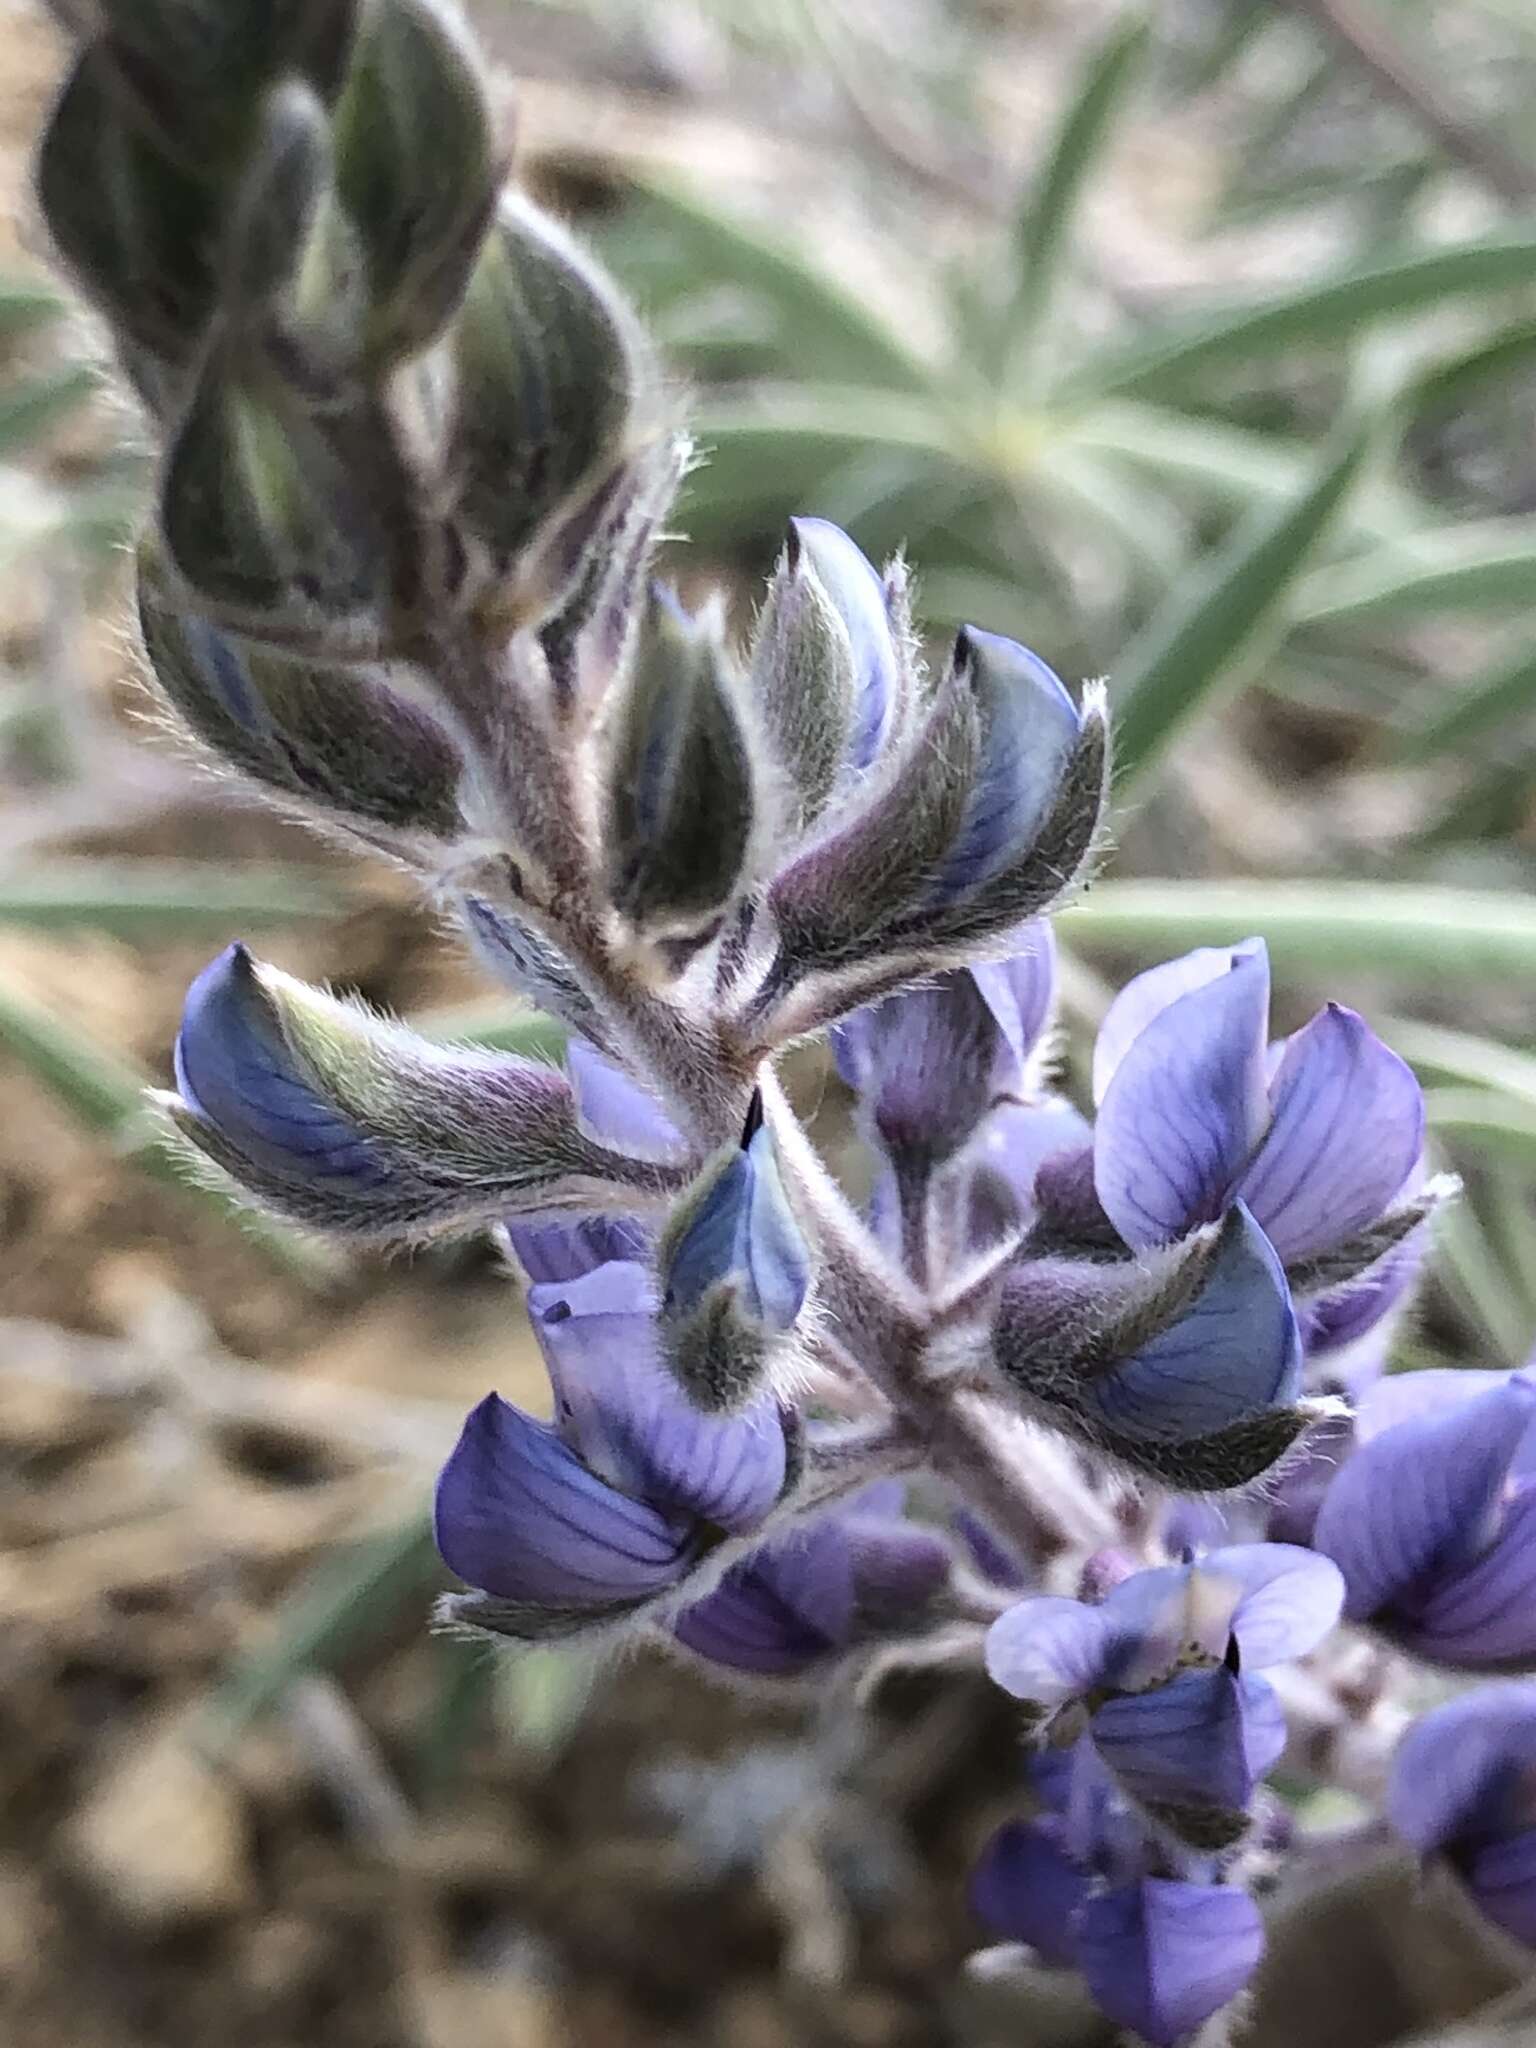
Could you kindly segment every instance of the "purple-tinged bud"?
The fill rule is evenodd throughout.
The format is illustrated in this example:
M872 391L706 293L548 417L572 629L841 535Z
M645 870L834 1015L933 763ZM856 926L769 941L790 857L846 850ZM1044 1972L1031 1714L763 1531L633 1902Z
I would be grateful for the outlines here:
M1170 1241L1241 1200L1247 1204L1302 1287L1312 1292L1358 1277L1421 1223L1445 1190L1432 1187L1422 1199L1404 1194L1422 1152L1423 1102L1413 1073L1349 1010L1331 1004L1278 1048L1268 1045L1269 967L1263 941L1253 939L1231 949L1204 949L1136 978L1121 994L1105 1020L1095 1058L1095 1179L1102 1206L1126 1243L1137 1249Z
M1179 2048L1243 1993L1265 1950L1263 1921L1252 1899L1240 1889L1147 1876L1133 1883L1097 1893L1085 1902L1076 1924L1075 1957L1095 2001L1112 2020L1134 2032L1152 2048Z
M827 986L808 1007L817 1021L830 1021L866 995L954 961L1044 911L1068 889L1091 851L1105 800L1108 740L1101 691L1092 691L1080 715L1054 676L1024 650L985 635L966 634L901 759L861 811L801 853L776 880L770 897L780 948L757 1007L811 976L836 976L847 997Z
M628 690L618 713L608 773L605 849L609 898L637 930L652 938L705 937L716 929L746 880L758 815L753 770L734 671L714 614L691 618L668 591L656 588L643 624Z
M462 924L476 958L492 974L528 999L535 1007L547 1011L596 1044L602 1044L606 1028L598 1010L562 955L529 924L506 908L470 891L458 898Z
M445 1048L258 963L238 944L219 956L190 988L176 1051L177 1095L162 1102L178 1133L255 1200L304 1225L387 1241L419 1241L444 1231L476 1228L514 1214L606 1211L657 1198L680 1183L681 1170L611 1152L583 1134L566 1077L535 1062L463 1047Z
M541 536L579 516L638 445L633 417L651 378L644 343L633 316L606 275L555 222L518 194L505 194L475 264L449 343L454 379L453 416L445 465L455 511L472 563L471 586L503 586ZM568 559L564 588L542 572L534 588L512 597L514 611L555 613L581 575L580 552Z
M822 519L791 520L786 549L777 567L752 645L751 683L767 737L792 792L795 828L804 831L883 751L904 706L907 653L893 629L882 580L848 536Z
M1345 1577L1347 1618L1369 1624L1418 1657L1458 1670L1496 1672L1536 1669L1536 1383L1517 1373L1485 1391L1473 1386L1458 1400L1454 1375L1416 1374L1393 1386L1398 1409L1414 1404L1415 1382L1423 1378L1422 1411L1367 1435L1330 1484L1317 1516L1311 1541L1336 1562Z
M375 841L385 835L393 851L422 855L463 838L469 830L460 806L463 761L443 729L397 685L397 670L385 664L345 664L299 658L244 639L165 601L147 555L141 564L138 600L141 632L160 690L188 729L209 750L304 811L319 810Z
M756 1389L771 1363L775 1347L794 1331L811 1289L813 1253L787 1193L771 1136L755 1095L741 1143L721 1150L694 1183L667 1222L658 1249L663 1339L672 1368L689 1397L707 1412L738 1408Z
M1049 1258L1022 1260L1006 1282L992 1344L995 1370L1032 1413L1121 1463L1181 1491L1221 1491L1246 1484L1278 1459L1314 1419L1314 1411L1299 1401L1302 1358L1295 1315L1278 1257L1240 1204L1215 1231L1190 1237L1171 1255L1131 1263Z
M1020 1097L1028 1089L1032 1056L1049 1017L1054 988L1054 940L1042 922L1020 934L1027 946L1008 961L950 972L930 984L863 1007L834 1028L831 1041L841 1075L860 1097L860 1109L872 1134L889 1153L919 1153L935 1164L955 1153L976 1134L985 1112L1000 1100Z
M791 534L807 567L832 603L846 633L853 660L850 722L847 746L848 767L857 772L875 765L903 723L914 684L905 610L905 581L898 567L890 567L884 582L848 535L827 520L802 518L791 521Z
M978 763L961 828L946 855L934 885L935 900L949 905L983 888L1033 850L1083 736L1083 718L1058 677L1037 656L1013 641L966 626L956 638L952 668L977 705L981 737Z
M461 300L493 211L501 179L478 56L455 16L432 0L375 0L364 12L334 120L338 194L360 241L368 305L364 340L369 358L384 364L415 353L437 336Z
M478 1591L444 1601L442 1620L521 1638L554 1637L621 1621L674 1594L726 1536L751 1534L778 1502L791 1471L784 1422L771 1400L726 1423L707 1420L688 1407L657 1358L648 1277L639 1265L610 1264L570 1282L535 1285L529 1308L555 1391L555 1416L547 1425L491 1395L473 1412L438 1484L437 1541L447 1564Z
M939 1536L901 1520L894 1490L882 1484L846 1508L817 1517L746 1554L703 1599L685 1608L672 1625L676 1640L707 1662L756 1677L799 1678L823 1672L849 1653L889 1638L921 1631L950 1576L951 1555Z
M859 1096L860 1119L876 1143L894 1159L920 1159L935 1166L959 1151L971 1139L994 1096L994 1072L1005 1052L993 1012L972 974L962 969L919 989L892 996L858 1011L834 1029L833 1046L840 1073Z
M1449 1869L1479 1910L1515 1941L1536 1949L1536 1685L1508 1683L1486 1686L1425 1714L1405 1736L1396 1754L1388 1794L1388 1814L1394 1828L1424 1860Z

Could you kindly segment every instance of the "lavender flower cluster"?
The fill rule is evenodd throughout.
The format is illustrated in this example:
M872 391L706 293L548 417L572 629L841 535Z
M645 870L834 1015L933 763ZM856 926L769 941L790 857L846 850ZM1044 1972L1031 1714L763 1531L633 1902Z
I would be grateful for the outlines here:
M229 949L191 987L164 1112L186 1148L280 1217L384 1245L492 1229L521 1270L553 1397L547 1420L490 1395L470 1414L436 1495L447 1625L518 1642L646 1637L739 1684L857 1683L904 1661L983 1663L1028 1733L1017 1817L979 1855L973 1904L991 1931L1080 1976L1106 2015L1159 2048L1189 2040L1245 1993L1265 1943L1253 1889L1307 1846L1267 1773L1362 1791L1511 1938L1536 1945L1536 1684L1456 1693L1441 1675L1536 1669L1536 1383L1523 1374L1383 1374L1445 1185L1426 1176L1418 1085L1355 1013L1334 1004L1275 1040L1263 943L1202 950L1132 980L1102 1020L1087 1119L1053 1079L1056 955L1047 913L1080 883L1102 833L1109 769L1103 691L1072 692L1025 647L970 628L930 667L898 561L878 570L825 521L795 520L744 649L715 600L691 609L653 576L653 553L689 454L640 330L610 283L557 225L508 189L476 52L441 0L101 0L42 147L39 189L59 250L102 315L165 452L156 517L138 555L142 639L164 699L196 744L276 804L409 870L493 973L566 1027L563 1065L436 1043ZM828 1028L871 1176L857 1199L829 1172L785 1092L779 1055ZM1389 1768L1372 1715L1437 1697Z

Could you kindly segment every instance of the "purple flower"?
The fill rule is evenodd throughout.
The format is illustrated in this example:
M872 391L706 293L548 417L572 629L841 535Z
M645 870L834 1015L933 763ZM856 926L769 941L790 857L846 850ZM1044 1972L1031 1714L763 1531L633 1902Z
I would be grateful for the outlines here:
M1076 1967L1076 1931L1080 1913L1090 1893L1090 1877L1068 1851L1066 1822L1060 1814L1047 1813L1034 1820L1007 1823L992 1836L973 1870L969 1891L971 1908L992 1932L1008 1940L1026 1943L1049 1963L1063 1967Z
M1081 1908L1076 1929L1076 1961L1096 2002L1108 2016L1156 2048L1175 2048L1236 1998L1254 1974L1264 1950L1263 1922L1253 1900L1241 1889L1146 1876L1136 1882L1096 1894Z
M1142 1571L1120 1582L1098 1606L1046 1594L1021 1600L990 1627L986 1645L987 1669L997 1684L1033 1707L1042 1725L1087 1712L1087 1737L1120 1788L1192 1846L1215 1849L1239 1837L1254 1787L1284 1747L1285 1725L1273 1690L1252 1673L1311 1650L1337 1619L1344 1589L1336 1568L1307 1550L1258 1543L1218 1549L1197 1562Z
M706 1419L688 1405L658 1358L649 1278L640 1266L616 1262L573 1281L535 1284L528 1305L555 1392L555 1419L546 1424L491 1395L473 1411L438 1483L436 1535L444 1560L479 1593L449 1598L448 1617L521 1637L565 1633L630 1614L677 1589L722 1538L747 1534L761 1525L784 1491L790 1466L783 1417L770 1399L725 1422Z
M926 985L864 1007L833 1029L832 1044L842 1078L859 1094L862 1120L877 1143L892 1155L916 1155L938 1163L971 1140L989 1107L1032 1093L1028 1072L1037 1043L1048 1021L1054 994L1055 941L1043 921L1020 932L1021 950L1007 961L948 972Z
M1302 1354L1287 1283L1274 1250L1242 1204L1236 1205L1219 1228L1137 1261L1044 1257L1020 1260L1006 1278L993 1337L993 1362L1000 1377L1038 1418L1181 1491L1223 1491L1244 1485L1276 1461L1314 1417L1299 1402Z
M1391 1823L1424 1859L1438 1859L1455 1874L1481 1911L1518 1942L1536 1948L1536 1684L1505 1683L1483 1687L1423 1716L1404 1738L1396 1755L1387 1799Z
M1332 1481L1317 1515L1312 1542L1339 1565L1346 1583L1345 1617L1372 1625L1409 1651L1435 1663L1470 1671L1517 1671L1536 1665L1536 1386L1517 1373L1489 1386L1483 1374L1423 1373L1381 1383L1362 1407L1360 1444ZM1399 1417L1378 1430L1382 1416Z
M1419 1160L1423 1131L1423 1102L1412 1072L1349 1010L1331 1003L1299 1031L1273 1048L1268 1043L1269 967L1263 942L1252 939L1232 948L1202 949L1135 978L1112 1005L1098 1039L1093 1086L1099 1109L1094 1145L1095 1181L1102 1207L1126 1243L1137 1249L1170 1241L1243 1199L1289 1266L1331 1252L1368 1231L1402 1194Z
M1084 1740L1067 1755L1037 1761L1030 1775L1042 1810L1033 1820L1005 1825L989 1842L973 1873L970 1898L977 1915L999 1936L1028 1943L1048 1964L1080 1970L1094 1999L1106 2015L1157 2048L1183 2043L1242 1991L1257 1965L1263 1950L1262 1921L1245 1892L1226 1886L1169 1874L1164 1844L1148 1832L1117 1795L1090 1743Z
M922 1629L933 1599L949 1581L950 1551L936 1534L900 1519L900 1485L880 1484L847 1507L825 1513L750 1551L707 1596L685 1608L672 1624L677 1640L707 1662L762 1677L800 1677L886 1635Z

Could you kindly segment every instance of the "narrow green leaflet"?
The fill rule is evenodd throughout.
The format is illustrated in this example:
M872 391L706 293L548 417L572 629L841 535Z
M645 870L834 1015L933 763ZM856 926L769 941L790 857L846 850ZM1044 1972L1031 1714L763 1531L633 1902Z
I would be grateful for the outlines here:
M1297 289L1212 311L1091 356L1065 387L1074 393L1150 392L1261 353L1352 341L1367 322L1411 314L1456 298L1519 289L1536 281L1536 232L1526 228L1446 247L1417 251L1310 282Z
M1398 736L1395 752L1402 761L1420 762L1448 752L1503 725L1536 712L1536 644L1520 628L1518 648L1447 694L1439 713L1419 727Z
M1276 960L1287 972L1388 972L1443 981L1460 974L1510 978L1536 984L1536 903L1513 894L1391 883L1140 880L1097 884L1087 898L1059 913L1059 930L1075 946L1157 959L1205 944L1224 944L1254 934L1265 937Z
M1123 654L1111 682L1116 711L1116 759L1122 784L1145 772L1180 729L1209 704L1218 690L1235 688L1283 635L1288 600L1299 576L1336 517L1373 441L1369 427L1361 427L1327 456L1301 496L1275 512L1266 507L1250 515L1201 571L1176 587Z
M1466 1147L1521 1168L1536 1177L1536 1104L1515 1102L1488 1089L1428 1089L1425 1098L1427 1128L1442 1142L1455 1148Z
M0 873L0 926L17 925L48 930L84 925L126 937L211 933L336 917L348 907L349 895L327 871L259 865L236 867L213 862L114 861L83 858L64 858Z
M1149 26L1145 17L1133 12L1120 21L1088 59L1050 151L1031 188L1017 224L1015 248L1016 278L1014 297L1003 318L998 338L999 368L1008 382L1027 375L1035 345L1048 323L1063 262L1075 224L1079 199L1113 129L1114 120L1148 46Z
M307 1670L331 1665L360 1643L386 1635L404 1609L418 1604L424 1613L427 1595L445 1576L434 1546L430 1512L421 1511L380 1533L327 1554L281 1604L274 1619L270 1640L238 1660L203 1704L200 1715L200 1741L213 1756L225 1755L251 1721L277 1704L290 1684Z
M1378 1016L1372 1019L1378 1032L1423 1075L1454 1086L1459 1091L1494 1091L1536 1114L1536 1057L1472 1033L1413 1019Z
M1293 623L1333 626L1362 622L1386 624L1427 613L1461 612L1513 606L1526 610L1536 604L1536 519L1499 519L1434 529L1415 535L1383 552L1314 571L1295 592Z

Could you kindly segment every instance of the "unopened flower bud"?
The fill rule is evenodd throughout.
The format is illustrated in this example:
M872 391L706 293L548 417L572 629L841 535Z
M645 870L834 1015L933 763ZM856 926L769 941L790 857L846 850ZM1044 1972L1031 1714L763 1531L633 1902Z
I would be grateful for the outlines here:
M770 741L793 792L799 826L810 824L830 804L840 786L868 767L881 751L900 712L902 656L887 613L885 591L880 578L852 541L836 527L819 519L794 519L757 628L752 657L752 687Z
M171 448L162 485L161 523L170 559L191 590L209 604L240 616L356 618L373 614L390 592L398 539L389 522L401 512L394 483L379 470L383 452L364 419L350 412L314 411L270 377L247 374L222 352L210 360Z
M219 956L191 986L175 1053L178 1094L161 1104L180 1135L257 1201L304 1225L383 1241L414 1242L450 1229L471 1229L515 1215L607 1211L676 1188L682 1175L658 1163L632 1161L593 1142L581 1129L570 1084L560 1072L528 1060L461 1047L443 1047L255 961L239 944Z
M632 414L645 377L645 348L632 314L606 276L559 226L518 194L504 195L479 255L449 338L455 385L446 467L456 515L471 550L482 550L491 580L506 580L547 522L571 519L633 449ZM566 592L542 588L538 600L552 613Z
M173 155L165 144L132 120L104 47L95 43L81 54L59 97L40 150L36 179L42 209L61 256L113 327L125 368L151 409L168 411L213 310L220 220L218 190Z
M361 244L369 305L365 325L369 358L392 361L423 348L442 329L462 297L496 201L500 176L477 54L452 13L435 0L375 0L363 17L334 121L338 191Z
M774 1345L792 1331L804 1307L811 1285L811 1250L788 1197L769 1132L755 1097L741 1144L722 1149L699 1176L669 1220L657 1254L662 1293L661 1322L670 1363L691 1399L708 1411L737 1408L755 1391L770 1361Z
M443 729L399 688L388 665L330 663L292 656L224 631L207 619L180 611L165 597L147 560L140 576L138 619L160 690L194 737L226 761L305 808L317 806L371 837L384 830L450 843L466 830L459 804L463 762Z
M655 589L642 627L632 675L613 735L605 831L609 898L637 929L651 937L682 937L710 930L741 887L754 831L755 805L751 759L736 694L737 682L714 615L690 618L669 591Z

